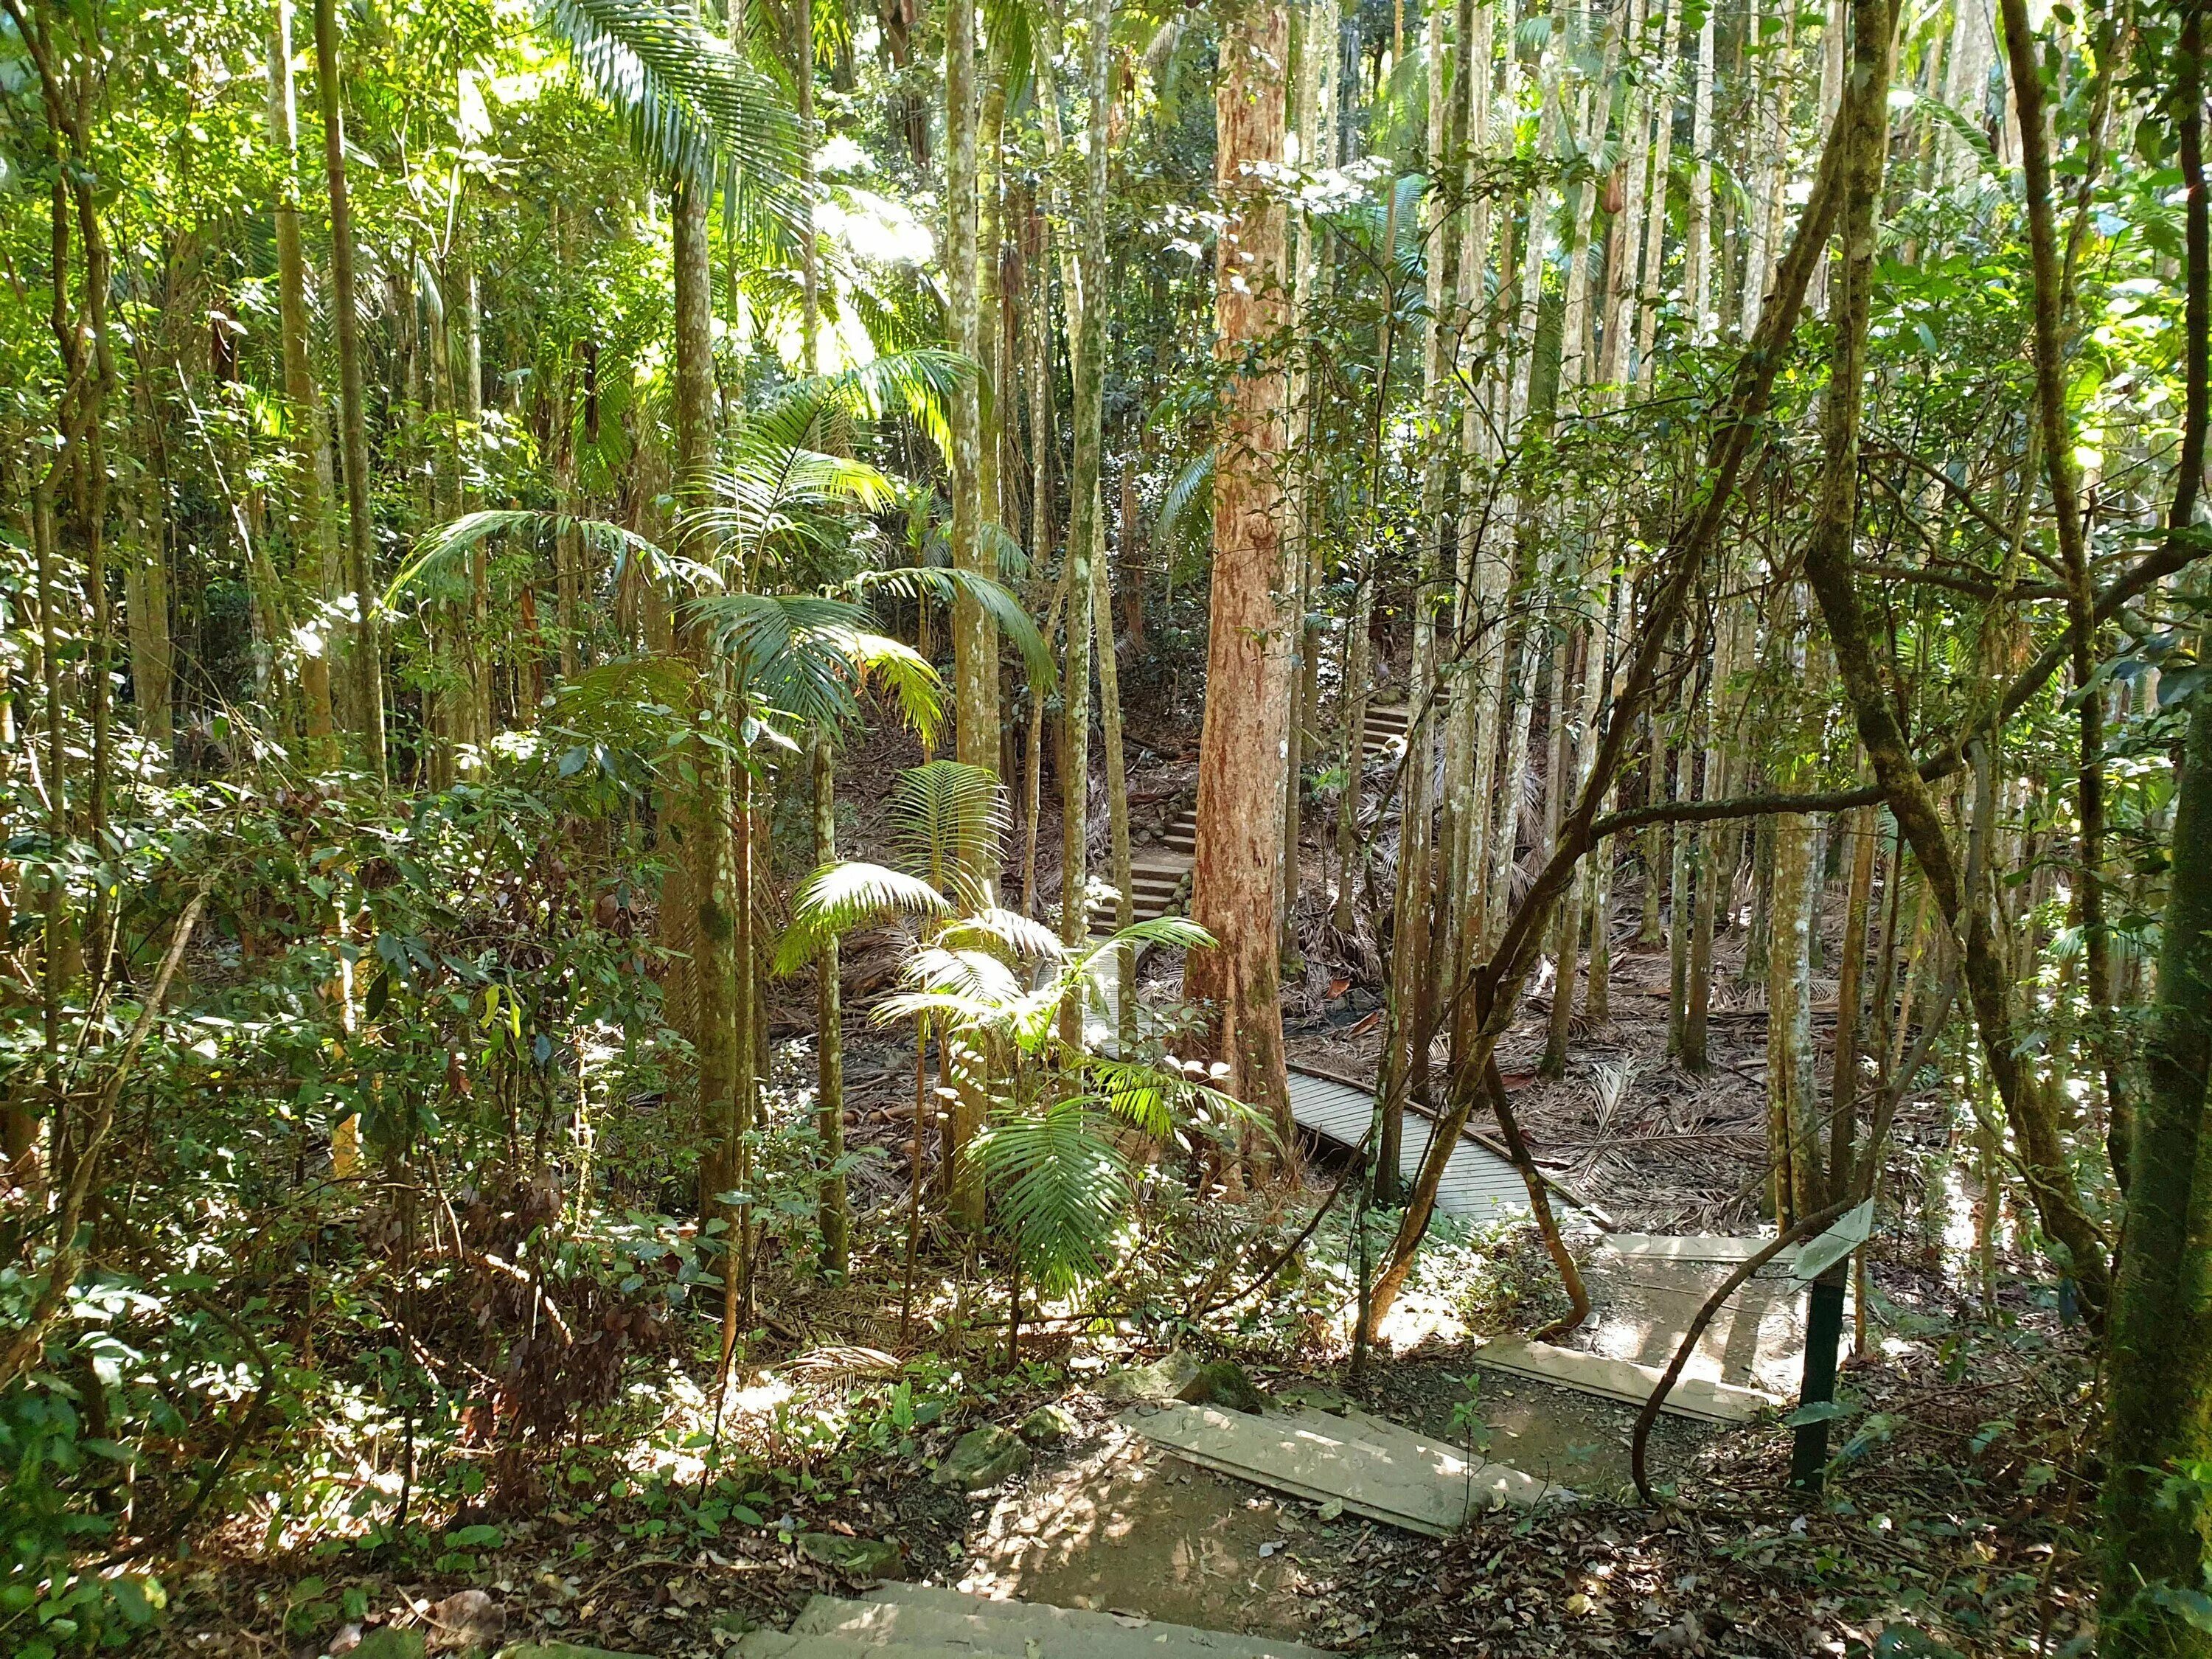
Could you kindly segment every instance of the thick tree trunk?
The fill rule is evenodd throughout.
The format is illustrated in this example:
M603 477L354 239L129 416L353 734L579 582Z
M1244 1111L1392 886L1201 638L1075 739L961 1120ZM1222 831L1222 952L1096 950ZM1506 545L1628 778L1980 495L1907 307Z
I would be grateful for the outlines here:
M2212 1559L2212 1510L2201 1502L2164 1496L2168 1480L2212 1462L2212 1098L2206 1084L2212 1073L2212 699L2193 699L2174 820L2169 898L2126 1211L2126 1238L2111 1325L2108 1472L2103 1500L2104 1589L2100 1608L2103 1654L2170 1659L2212 1654L2212 1636L2160 1594L2200 1592L2203 1562Z
M1193 915L1218 943L1192 955L1185 980L1188 995L1211 1007L1216 1057L1228 1066L1230 1087L1274 1126L1284 1160L1295 1160L1283 1046L1274 920L1279 868L1290 635L1298 620L1284 604L1284 380L1279 337L1285 318L1285 219L1266 175L1283 161L1288 29L1280 0L1248 0L1224 29L1217 99L1218 178L1225 211L1216 259L1216 357L1231 367L1218 439L1206 698L1200 748Z

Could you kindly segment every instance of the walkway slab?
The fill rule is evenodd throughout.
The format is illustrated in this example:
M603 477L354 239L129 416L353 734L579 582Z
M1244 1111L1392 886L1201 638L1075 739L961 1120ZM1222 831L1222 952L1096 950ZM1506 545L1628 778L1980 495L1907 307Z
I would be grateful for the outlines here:
M1279 1638L1207 1630L1121 1614L981 1596L933 1587L889 1583L859 1601L816 1595L801 1613L788 1634L773 1644L746 1638L742 1659L905 1659L906 1655L991 1656L993 1659L1324 1659L1318 1650Z
M1663 1369L1535 1341L1495 1338L1476 1350L1476 1362L1486 1369L1640 1406L1649 1399L1663 1376ZM1668 1413L1692 1419L1726 1424L1748 1424L1764 1412L1785 1403L1779 1395L1699 1376L1686 1376L1678 1381L1661 1408Z
M1603 1248L1626 1257L1703 1264L1736 1265L1747 1261L1773 1242L1768 1238L1705 1235L1674 1236L1614 1233L1605 1236Z
M1436 1201L1440 1210L1486 1225L1512 1214L1526 1214L1530 1208L1526 1185L1508 1158L1471 1131L1462 1134L1449 1157ZM1373 1113L1372 1088L1292 1063L1288 1068L1291 1111L1297 1124L1313 1133L1346 1148L1358 1146L1368 1133ZM1408 1111L1401 1150L1401 1174L1408 1182L1418 1174L1434 1125L1415 1107ZM1572 1205L1581 1201L1547 1176L1547 1186Z
M1129 1429L1198 1464L1317 1503L1338 1502L1346 1510L1427 1535L1444 1537L1461 1530L1471 1516L1503 1504L1531 1505L1548 1496L1571 1496L1522 1473L1363 1413L1341 1418L1310 1410L1271 1411L1262 1417L1169 1402L1132 1409L1120 1419Z

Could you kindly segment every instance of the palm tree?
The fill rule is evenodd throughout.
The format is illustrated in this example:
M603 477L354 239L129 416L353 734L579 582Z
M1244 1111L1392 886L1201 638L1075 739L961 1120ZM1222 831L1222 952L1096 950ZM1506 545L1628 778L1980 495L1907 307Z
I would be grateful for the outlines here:
M913 1018L917 1033L916 1106L907 1250L908 1321L919 1233L923 1157L933 1111L926 1081L926 1049L933 1033L946 1070L969 1085L955 1098L983 1102L984 1116L950 1145L955 1213L979 1231L993 1221L1031 1282L1056 1295L1097 1273L1133 1201L1131 1172L1116 1124L1164 1141L1183 1123L1232 1133L1250 1121L1243 1104L1165 1065L1096 1053L1061 1031L1060 1010L1091 992L1098 960L1148 943L1189 950L1212 944L1204 930L1179 917L1136 924L1085 949L1071 950L1046 926L994 903L989 882L1006 826L1003 792L991 769L940 759L902 773L891 800L897 864L842 861L819 867L793 896L793 920L778 950L777 971L791 972L849 930L903 915L922 923L902 973L907 988L876 1011L879 1024ZM996 1207L988 1215L982 1197L988 1186Z

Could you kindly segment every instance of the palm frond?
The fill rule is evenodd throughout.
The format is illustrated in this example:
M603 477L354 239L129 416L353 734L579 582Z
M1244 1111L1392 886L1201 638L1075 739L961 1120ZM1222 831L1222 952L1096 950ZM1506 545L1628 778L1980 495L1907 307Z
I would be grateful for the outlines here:
M842 861L820 867L801 884L792 897L792 921L777 945L773 971L786 975L814 957L826 942L859 927L896 915L940 916L949 908L944 897L929 884L902 871L864 861Z
M942 684L933 668L908 647L865 628L865 612L849 602L819 595L765 594L743 592L708 594L691 602L688 613L705 624L718 649L730 659L748 696L806 724L842 725L855 710L860 690L872 674L894 693L906 718L927 740L933 737L942 706Z
M799 380L747 421L748 434L767 443L803 447L820 447L828 423L835 420L878 420L890 411L902 412L917 422L943 453L950 453L949 401L960 380L975 374L975 367L957 355L939 348L921 348L878 357L867 364Z
M769 441L749 434L740 441L733 465L714 476L711 503L684 516L679 524L684 533L701 532L738 553L740 563L749 564L778 537L825 543L843 530L842 510L879 511L896 499L896 485L879 469L848 455L822 453Z
M583 75L600 96L628 117L638 148L668 173L709 189L719 184L737 223L755 240L790 240L806 217L798 185L809 135L802 131L787 91L684 12L657 0L537 0L547 31L566 44Z
M1082 975L1095 959L1113 954L1125 945L1147 944L1186 950L1212 947L1217 941L1208 930L1185 916L1162 916L1122 927L1108 938L1073 955L1065 971L1070 975Z
M1218 450L1210 447L1187 463L1168 487L1153 527L1153 544L1167 554L1200 544L1211 537L1212 489Z
M1054 665L1051 647L1020 600L1000 582L978 572L933 565L909 565L858 573L846 586L858 599L884 593L908 599L922 597L947 606L962 596L971 599L988 616L1020 656L1033 690L1048 690L1054 683Z
M1006 1010L1010 1013L1028 992L1003 959L986 950L957 947L947 941L957 927L957 921L940 932L935 942L916 951L905 969L909 983L916 989L957 995Z
M1112 1114L1145 1133L1163 1139L1174 1133L1178 1118L1188 1121L1201 1113L1216 1123L1251 1123L1266 1130L1267 1121L1249 1105L1170 1064L1164 1066L1098 1055L1086 1055L1081 1061L1082 1068Z
M455 556L492 538L509 534L526 536L542 545L563 534L575 532L592 550L615 558L618 573L623 559L639 557L655 575L673 577L691 586L711 576L702 567L669 554L650 540L612 521L531 509L501 509L474 512L433 529L418 542L412 556L396 573L379 603L387 611L413 584L444 568Z
M1056 933L1044 924L1022 914L995 907L988 907L948 923L939 934L939 942L951 946L988 940L1022 960L1057 963L1065 956L1065 947Z
M1111 1249L1130 1198L1130 1169L1110 1139L1099 1132L1097 1115L1080 1099L1059 1101L1039 1114L1003 1115L978 1137L975 1148L999 1211L1033 1278L1048 1295L1061 1293L1099 1272Z
M903 862L967 909L978 909L988 903L1007 825L1003 793L995 774L987 769L943 758L902 771L894 785L891 803L897 848Z

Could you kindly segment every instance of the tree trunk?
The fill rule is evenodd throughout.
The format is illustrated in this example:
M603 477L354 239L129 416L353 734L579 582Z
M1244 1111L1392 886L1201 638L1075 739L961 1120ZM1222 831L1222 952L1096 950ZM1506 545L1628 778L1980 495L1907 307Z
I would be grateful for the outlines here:
M701 1140L700 1203L702 1214L724 1222L726 1303L736 1269L735 1212L718 1197L737 1183L743 1050L750 1028L739 1000L738 904L732 827L733 780L726 748L708 733L726 717L715 664L702 625L678 611L676 636L698 677L695 735L686 743L689 776L675 805L683 872L681 935L689 950L689 1036L694 1048L696 1119ZM675 343L676 493L682 510L692 514L708 502L715 437L708 191L687 179L678 182L672 204ZM695 532L680 544L689 557L706 556ZM735 1332L725 1329L725 1357Z
M1963 935L1964 976L1990 1075L2011 1124L2027 1186L2060 1272L2074 1279L2088 1319L2100 1325L2110 1288L2106 1243L2084 1208L2069 1168L2052 1103L2021 1070L2014 1035L2008 986L1984 894L1963 887L1935 801L1911 754L1890 701L1850 564L1857 520L1858 432L1874 253L1874 221L1881 194L1887 118L1845 99L1854 139L1850 148L1833 368L1821 417L1827 456L1818 511L1805 555L1806 574L1827 623L1838 667L1877 780L1913 848L1945 922ZM1855 41L1852 83L1865 76L1887 87L1891 43L1884 0L1855 0L1856 27L1878 37Z
M2003 38L2021 136L2021 157L2031 258L2036 411L2071 625L2079 749L2077 775L2079 830L2074 879L2082 943L2087 1024L2106 1084L2108 1110L2124 1146L2130 1109L2125 1096L2112 1018L2111 953L2103 896L2104 793L2102 689L2094 684L2097 659L2094 586L2086 543L2073 422L2067 408L2062 325L2071 301L2061 269L2053 198L2039 39L2031 28L2024 0L2000 0Z
M2212 1462L2212 1168L2206 1079L2212 1074L2212 702L2201 689L2192 702L2173 814L2168 895L2142 1102L2133 1132L2122 1261L2112 1319L2106 1483L2102 1500L2103 1589L2099 1607L2102 1652L2112 1659L2202 1659L2212 1651L2212 1636L2158 1593L2201 1590L2203 1561L2212 1557L2212 1507L2166 1497L2167 1477ZM2212 223L2203 161L2204 4L2194 0L2182 9L2172 106L2184 185L2186 277L2184 422L2168 526L2171 538L2191 527L2204 465L2208 410L2208 347L2212 344Z
M816 1200L824 1270L842 1274L848 1270L850 1219L846 1177L841 1168L845 1151L840 956L835 934L825 939L817 962L817 1135L823 1172ZM818 868L836 860L835 751L828 729L817 726L811 743L814 858Z
M1224 204L1216 258L1216 359L1233 368L1223 399L1213 495L1213 560L1205 716L1200 746L1193 915L1218 943L1193 954L1186 975L1187 994L1210 1007L1216 1057L1228 1066L1228 1085L1273 1125L1285 1164L1295 1161L1281 1025L1275 938L1290 636L1297 619L1284 605L1283 374L1276 338L1285 323L1285 215L1262 177L1282 162L1288 21L1279 0L1248 0L1224 30L1217 97L1217 179Z
M984 339L978 284L978 92L975 0L949 0L945 15L946 292L951 343L965 362L951 398L951 557L954 568L977 575L995 574L996 562L983 544L981 391ZM954 600L952 622L957 756L961 762L997 773L1001 744L998 709L998 646L995 624L978 600L963 592Z
M269 121L276 151L274 223L278 272L278 305L287 422L286 432L292 469L289 499L295 578L310 597L313 640L300 651L300 674L309 761L319 769L336 764L331 606L338 589L338 553L330 510L331 460L324 408L313 375L297 174L297 133L289 0L277 0L274 8L268 74Z
M331 242L332 312L340 380L340 433L347 504L346 574L358 611L352 631L353 722L380 781L389 782L384 725L383 694L362 373L358 323L354 240L347 181L336 0L314 0L314 25L319 101L323 123Z

